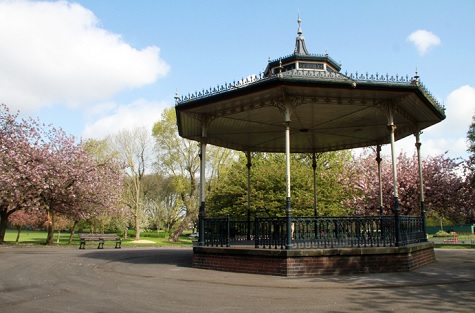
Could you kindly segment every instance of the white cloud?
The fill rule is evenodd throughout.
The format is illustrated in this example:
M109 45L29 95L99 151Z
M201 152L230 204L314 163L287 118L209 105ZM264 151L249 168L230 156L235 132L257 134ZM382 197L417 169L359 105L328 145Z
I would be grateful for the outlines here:
M2 46L0 50L0 91L1 89L0 102L5 103L12 108L30 111L42 107L60 103L75 107L86 106L98 101L105 100L124 89L134 88L153 83L159 77L167 74L169 67L159 56L159 47L151 46L138 50L123 41L119 35L111 33L100 27L97 17L90 11L78 4L65 2L0 1L0 41Z
M141 99L124 106L115 106L110 114L102 117L95 121L87 124L83 133L83 138L92 138L101 139L125 129L131 129L135 127L145 127L151 131L154 123L160 120L163 110L168 106L166 103L152 102L142 99ZM109 109L111 108L110 103L106 104Z
M409 35L407 39L413 43L414 43L418 51L421 56L425 55L428 51L431 48L440 44L441 42L440 38L431 32L430 31L422 30L418 30L413 32Z
M472 117L475 113L475 88L467 85L459 88L451 92L448 96L445 102L446 112L446 119L443 121L424 130L420 138L422 144L421 149L421 155L426 156L430 155L433 156L443 154L446 152L449 157L466 159L468 157L467 148L467 132L472 121ZM409 136L396 142L396 147L397 155L401 150L410 155L416 152L415 145L415 136ZM390 145L383 146L383 154L390 155Z

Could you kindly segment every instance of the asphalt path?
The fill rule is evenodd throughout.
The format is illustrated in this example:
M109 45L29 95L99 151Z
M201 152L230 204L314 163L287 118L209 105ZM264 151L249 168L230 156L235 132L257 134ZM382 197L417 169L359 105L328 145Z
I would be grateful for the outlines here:
M192 249L188 248L130 248L97 250L92 247L88 249L43 247L18 247L0 246L0 312L112 312L116 313L147 312L225 312L229 313L242 312L274 313L281 312L475 312L475 250L436 250L437 262L411 272L344 276L325 276L314 278L291 278L212 271L191 268Z

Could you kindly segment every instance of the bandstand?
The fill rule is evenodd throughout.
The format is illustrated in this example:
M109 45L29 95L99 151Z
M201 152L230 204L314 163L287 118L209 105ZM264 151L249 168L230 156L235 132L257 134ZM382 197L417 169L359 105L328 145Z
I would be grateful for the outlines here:
M200 142L201 171L200 178L199 238L193 249L193 266L199 268L287 276L312 276L329 274L407 271L435 261L433 246L426 238L423 186L420 156L420 132L446 118L444 110L419 80L419 76L399 76L342 73L340 65L327 54L321 55L308 54L299 19L298 32L293 54L268 62L264 73L176 98L177 122L180 136ZM394 192L393 215L328 217L318 216L316 209L313 217L292 216L290 153L315 153L372 146L376 146L379 174L381 145L391 145ZM248 215L247 220L237 220L229 217L213 218L206 217L205 182L206 146L210 144L245 152L248 158L248 178L252 169L251 152L286 153L286 199L282 199L285 216L268 218ZM394 141L411 135L415 135L415 144L419 158L420 216L405 216L400 214ZM248 213L251 200L248 193Z

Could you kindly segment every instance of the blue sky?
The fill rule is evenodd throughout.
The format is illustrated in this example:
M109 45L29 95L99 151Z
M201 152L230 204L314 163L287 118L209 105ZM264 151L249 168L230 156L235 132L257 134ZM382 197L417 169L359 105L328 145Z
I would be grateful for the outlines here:
M433 155L448 151L451 157L466 157L466 133L475 111L475 42L474 1L403 0L393 1L265 1L261 0L219 1L90 0L70 2L16 1L0 0L0 101L25 115L38 116L41 121L53 124L76 136L86 138L102 138L124 128L143 126L151 128L165 107L173 107L175 92L181 95L263 72L269 58L275 59L292 53L297 33L297 14L301 17L303 33L309 53L320 54L327 53L342 65L342 72L399 75L413 76L417 68L421 81L446 108L447 120L425 131L421 137L423 153ZM415 141L413 137L398 142L398 148L412 153Z

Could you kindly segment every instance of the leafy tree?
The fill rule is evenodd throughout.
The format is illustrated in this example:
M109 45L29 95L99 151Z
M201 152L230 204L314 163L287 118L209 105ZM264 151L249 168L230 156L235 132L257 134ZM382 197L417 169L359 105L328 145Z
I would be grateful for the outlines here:
M472 184L475 184L475 176L473 176L473 173L475 173L475 114L472 118L472 122L467 133L467 139L468 147L467 151L470 155L469 156L468 163L470 167L472 170L472 175L471 180L472 178Z
M277 154L257 153L252 155L251 180L251 215L259 214L261 216L285 216L286 198L285 154ZM351 169L347 166L351 154L347 151L340 151L318 154L316 160L317 184L317 206L319 215L340 215L349 213L342 208L341 204L353 190L348 186L351 175ZM211 190L208 200L210 209L210 214L214 216L224 216L229 215L234 217L245 218L247 214L247 158L241 153L239 160L234 162ZM313 182L312 156L305 154L292 154L291 159L291 187L292 215L309 216L314 215L313 202L314 197Z
M199 171L200 161L196 142L184 139L179 137L176 124L176 116L173 109L165 109L162 115L161 120L154 124L153 130L153 134L156 144L158 158L156 163L158 168L163 174L174 178L176 190L180 197L180 201L185 210L184 216L181 222L170 236L170 241L178 241L178 237L188 226L198 212L198 183L197 178Z
M127 179L124 180L124 185L125 191L123 199L130 210L131 215L133 216L135 229L135 240L140 240L141 219L143 208L143 181L147 170L150 170L152 161L153 149L153 142L148 130L144 127L140 127L127 130L123 130L114 136L109 138L109 143L117 153L119 158L126 168Z
M179 196L180 196L176 191L173 177L164 178L157 174L150 176L150 179L156 183L148 188L150 190L145 195L145 213L148 219L149 224L157 228L157 231L164 228L168 233L172 228L180 219L180 217L185 213L183 212ZM154 186L155 188L149 188Z
M198 195L200 163L198 143L182 138L178 135L178 131L176 121L176 115L174 109L166 109L162 114L160 121L155 123L152 132L155 139L157 158L156 166L162 175L172 178L174 187L176 192L179 196L179 203L176 201L178 207L183 208L182 221L181 219L168 239L172 241L178 241L179 235L192 224L197 218L199 203ZM232 153L222 148L208 146L207 151L207 183L212 182L214 177L220 173L219 169L232 157Z
M126 229L129 223L130 215L127 209L122 204L112 210L102 210L92 217L87 220L94 232L98 231L102 233L108 228L110 230L115 230L119 229L124 231L124 235L127 234ZM117 152L112 149L107 139L98 140L96 139L89 139L82 142L81 146L87 151L90 156L98 166L111 163L116 164L118 170L122 169L122 164L119 160ZM70 228L70 242L71 242L76 228L80 221L74 220ZM117 190L123 190L123 177L117 183Z

